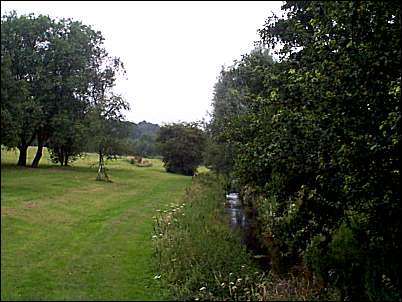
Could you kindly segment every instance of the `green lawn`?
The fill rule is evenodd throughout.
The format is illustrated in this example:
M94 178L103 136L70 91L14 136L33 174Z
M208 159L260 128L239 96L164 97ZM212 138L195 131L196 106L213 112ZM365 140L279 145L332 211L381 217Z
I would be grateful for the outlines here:
M78 161L71 167L59 167L50 163L46 152L39 169L19 168L15 166L17 153L2 150L1 189L1 300L154 300L169 299L167 292L159 287L159 281L154 279L152 255L153 251L151 238L153 217L158 209L162 209L183 197L185 187L191 183L191 178L172 174L165 173L159 160L152 160L154 165L147 168L140 168L129 164L124 158L107 164L112 183L96 182L96 167L90 165L96 164L96 156L92 155ZM34 150L30 149L30 159Z

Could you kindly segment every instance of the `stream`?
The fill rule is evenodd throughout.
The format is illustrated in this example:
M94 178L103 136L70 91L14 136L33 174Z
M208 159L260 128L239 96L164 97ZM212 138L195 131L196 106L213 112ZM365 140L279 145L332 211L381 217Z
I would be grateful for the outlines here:
M232 192L226 195L225 209L225 213L229 216L229 225L231 230L239 230L241 234L242 242L252 254L254 258L260 266L262 268L266 270L270 268L270 262L267 256L259 244L257 239L254 234L253 229L253 224L250 220L246 215L238 193Z

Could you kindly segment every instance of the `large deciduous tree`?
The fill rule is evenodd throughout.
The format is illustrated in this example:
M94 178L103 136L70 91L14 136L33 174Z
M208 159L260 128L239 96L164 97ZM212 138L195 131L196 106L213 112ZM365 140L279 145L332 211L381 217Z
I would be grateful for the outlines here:
M26 166L26 151L36 137L37 151L31 167L37 167L42 156L43 147L48 144L52 159L65 165L77 155L81 153L88 142L88 135L92 139L102 137L99 141L99 152L104 153L106 142L112 140L108 135L114 135L115 126L111 127L106 126L111 120L121 120L120 110L129 108L127 104L121 97L113 95L112 91L118 71L124 69L119 59L110 57L104 48L102 34L79 22L68 19L53 20L46 16L17 16L14 12L2 17L1 38L2 91L2 143L10 147L18 147L20 154L18 165ZM98 128L91 126L95 111L99 121L105 121ZM101 132L93 134L96 129ZM91 131L87 130L89 124Z
M2 16L1 25L1 54L2 73L2 115L6 117L3 131L13 135L5 135L3 143L11 147L16 147L20 150L18 165L25 166L28 146L32 143L36 135L36 130L43 121L43 113L40 104L40 98L43 97L40 87L43 79L41 75L43 68L43 63L45 50L50 38L49 29L54 28L55 22L48 17L44 16L35 17L33 14L26 16L22 16L18 17L14 11L8 15Z

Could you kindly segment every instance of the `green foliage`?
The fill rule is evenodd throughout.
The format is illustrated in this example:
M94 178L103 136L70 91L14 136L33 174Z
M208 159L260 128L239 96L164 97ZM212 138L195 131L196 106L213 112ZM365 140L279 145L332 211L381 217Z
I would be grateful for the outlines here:
M186 175L193 175L196 171L197 167L201 164L203 159L202 157L205 141L205 137L203 132L196 123L173 123L161 127L157 140L160 152L163 157L163 161L167 172L178 173Z
M310 2L288 1L283 6L287 13L286 18L270 17L260 31L261 47L271 48L279 58L278 62L258 60L253 53L223 72L215 89L214 110L211 127L218 129L220 140L234 150L234 174L240 183L245 203L251 208L258 225L258 233L261 243L270 252L275 271L284 272L306 260L313 271L341 292L343 298L379 300L400 300L400 276L401 262L398 255L402 254L400 242L401 230L398 220L401 215L400 198L400 102L401 60L400 39L401 35L400 4L396 2Z
M107 154L108 148L105 137L115 134L108 126L99 127L100 123L93 123L99 126L92 132L86 130L94 120L96 114L100 120L122 120L121 110L129 108L127 104L121 97L113 95L112 91L118 72L125 70L119 59L108 55L103 44L104 39L101 33L79 22L68 19L55 20L47 16L30 14L18 16L14 11L1 17L1 25L2 104L2 143L11 147L18 147L20 151L19 165L26 166L26 151L35 139L38 146L37 154L32 163L32 167L37 167L42 154L43 146L48 145L52 150L52 156L55 161L65 164L83 151L88 139L97 140ZM113 141L109 137L108 142Z

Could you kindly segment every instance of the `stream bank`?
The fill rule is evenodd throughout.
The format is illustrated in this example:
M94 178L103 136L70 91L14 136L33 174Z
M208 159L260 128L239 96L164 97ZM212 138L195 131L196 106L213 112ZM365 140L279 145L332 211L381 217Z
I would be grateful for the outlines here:
M254 223L246 214L238 193L236 192L231 192L226 195L225 208L225 212L229 218L229 225L231 230L236 231L240 231L242 242L247 248L251 253L256 261L262 269L266 270L270 270L270 261L263 248L259 245L258 240L255 236L255 227Z

